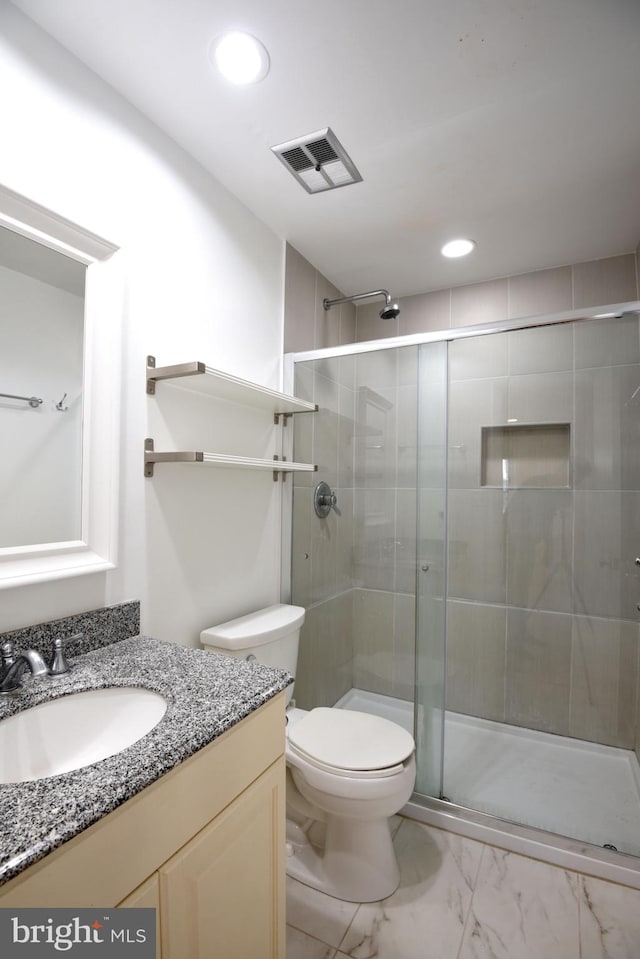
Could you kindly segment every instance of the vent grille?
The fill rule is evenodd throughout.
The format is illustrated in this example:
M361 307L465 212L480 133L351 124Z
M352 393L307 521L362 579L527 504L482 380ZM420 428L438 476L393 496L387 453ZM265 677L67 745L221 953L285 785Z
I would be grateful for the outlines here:
M313 161L308 156L301 148L297 147L292 149L284 151L281 155L286 162L294 171L298 171L308 169L314 165Z
M317 193L362 181L362 177L344 148L330 128L305 136L270 148L308 193Z
M308 143L307 149L320 165L340 158L326 138L321 139Z

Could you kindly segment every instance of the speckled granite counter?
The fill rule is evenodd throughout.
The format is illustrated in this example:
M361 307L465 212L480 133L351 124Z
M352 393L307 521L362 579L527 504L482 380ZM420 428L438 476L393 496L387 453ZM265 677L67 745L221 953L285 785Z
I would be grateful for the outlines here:
M0 785L0 885L104 816L240 721L287 686L291 677L281 670L145 637L133 637L87 653L73 660L73 671L58 679L27 680L23 694L0 701L0 719L46 700L82 690L116 686L144 687L163 694L169 704L163 719L149 734L117 755L73 772L27 783Z

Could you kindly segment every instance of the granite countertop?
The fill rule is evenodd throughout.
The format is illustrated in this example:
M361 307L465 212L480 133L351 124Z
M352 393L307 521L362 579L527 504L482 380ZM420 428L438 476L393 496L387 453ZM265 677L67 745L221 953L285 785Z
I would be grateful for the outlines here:
M0 719L50 699L80 691L115 686L143 687L163 694L169 706L157 726L136 743L116 755L73 772L19 784L0 784L0 886L110 812L240 721L287 686L292 679L285 671L138 635L71 659L72 672L55 680L30 678L27 671L23 693L0 700Z

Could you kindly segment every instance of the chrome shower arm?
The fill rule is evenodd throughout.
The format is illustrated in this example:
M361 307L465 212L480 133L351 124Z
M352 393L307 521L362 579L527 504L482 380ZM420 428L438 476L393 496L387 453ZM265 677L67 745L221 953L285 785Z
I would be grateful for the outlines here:
M389 306L391 302L391 294L386 290L383 289L375 291L367 292L334 299L323 298L323 304L324 310L327 311L333 306L348 302L379 296L385 296L386 305Z

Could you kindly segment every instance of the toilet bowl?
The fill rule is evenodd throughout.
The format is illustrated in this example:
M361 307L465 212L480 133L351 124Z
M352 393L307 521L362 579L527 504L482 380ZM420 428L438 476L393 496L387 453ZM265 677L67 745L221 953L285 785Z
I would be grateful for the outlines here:
M289 875L334 897L350 901L369 902L386 898L397 888L400 878L392 841L389 820L410 798L415 782L414 742L411 736L398 725L382 718L359 712L319 707L312 710L288 725L286 758L290 774L287 796L288 805L295 812L308 814L308 827L289 837L291 853L287 870ZM311 831L315 822L323 822L326 829Z
M415 783L414 739L401 726L383 718L359 712L321 706L307 711L291 707L292 685L287 690L287 732L285 757L287 764L287 875L344 901L369 902L389 897L399 884L399 872L392 844L389 820L408 801ZM282 667L295 675L299 634L304 618L304 608L278 604L201 632L203 647L244 658L255 657L258 661Z

